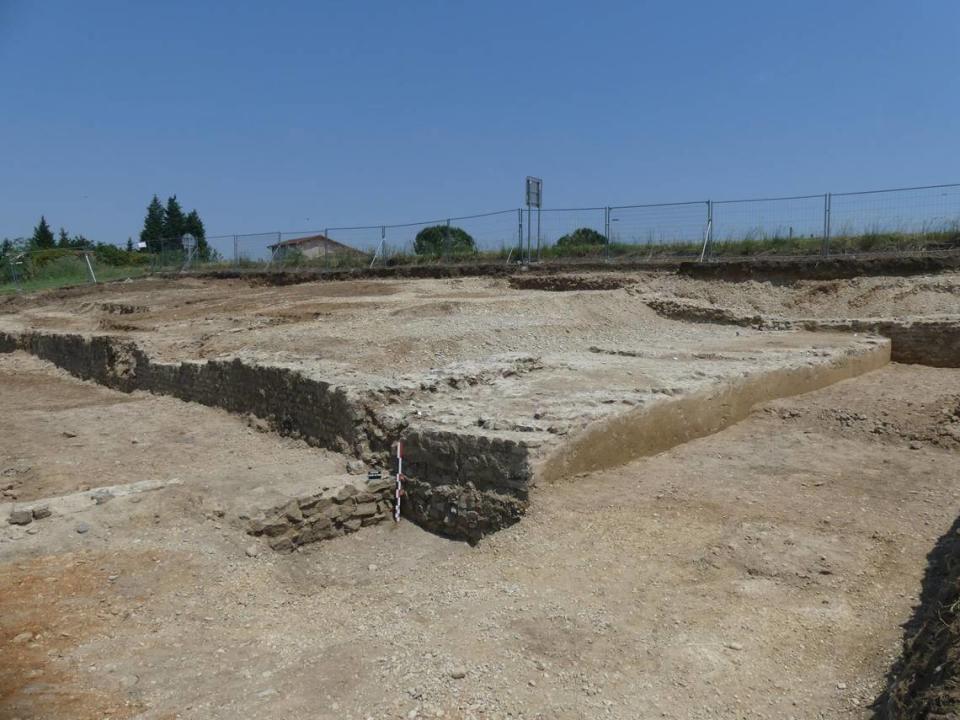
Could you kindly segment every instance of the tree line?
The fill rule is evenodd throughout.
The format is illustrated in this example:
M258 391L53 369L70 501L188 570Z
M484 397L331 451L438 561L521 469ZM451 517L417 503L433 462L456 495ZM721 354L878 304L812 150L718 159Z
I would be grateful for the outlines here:
M185 214L175 194L168 198L165 206L155 194L147 208L143 228L140 233L140 241L146 244L147 251L154 253L182 249L181 240L184 235L191 234L197 241L197 252L202 259L209 255L209 248L206 241L204 223L195 209Z
M154 253L166 250L182 250L181 239L186 233L196 237L198 252L203 259L210 254L206 240L204 224L196 208L185 214L175 194L169 198L164 206L155 194L148 206L140 239L148 252ZM62 226L56 235L43 214L30 236L13 240L6 238L0 244L0 254L4 255L14 252L54 250L92 250L103 247L123 248L108 243L94 242L81 234L71 235ZM135 245L132 238L127 238L126 252L134 252L140 248Z

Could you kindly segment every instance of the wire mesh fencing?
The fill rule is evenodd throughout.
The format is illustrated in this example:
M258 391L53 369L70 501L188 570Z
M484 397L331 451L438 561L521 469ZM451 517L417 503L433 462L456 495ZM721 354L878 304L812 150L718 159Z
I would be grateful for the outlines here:
M56 287L94 284L104 281L132 278L145 274L151 270L150 256L123 250L113 245L103 244L97 246L71 247L31 248L11 245L0 247L0 293L33 291Z
M667 252L685 254L694 254L700 250L707 231L709 219L709 204L704 201L611 207L609 211L609 234L611 244L633 246L638 249L645 249L649 252Z
M703 260L770 255L797 255L960 250L960 183L853 192L830 192L808 195L541 209L516 208L403 223L370 223L305 230L209 235L187 248L184 238L150 239L145 248L131 252L106 244L80 248L36 248L25 237L0 245L0 280L5 290L17 283L42 285L60 277L67 282L85 282L86 278L154 271L179 271L205 267L323 268L328 269L448 262L522 262L561 260L571 258L599 258L612 262L637 258L695 258Z
M833 253L883 251L916 251L946 249L956 246L960 230L960 185L941 185L901 189L829 194L825 214L828 228L827 233L830 249Z
M784 251L803 254L822 252L824 233L824 218L825 196L820 195L717 201L711 202L710 251L715 255L750 255Z
M204 252L194 255L192 263L244 266L341 268L461 261L523 262L585 257L609 260L655 257L713 259L745 256L835 254L883 251L922 251L960 248L960 183L886 190L771 197L541 209L520 208L406 223L375 223L310 230L212 236L206 238ZM188 267L192 264L177 240L166 241L150 249L155 267Z

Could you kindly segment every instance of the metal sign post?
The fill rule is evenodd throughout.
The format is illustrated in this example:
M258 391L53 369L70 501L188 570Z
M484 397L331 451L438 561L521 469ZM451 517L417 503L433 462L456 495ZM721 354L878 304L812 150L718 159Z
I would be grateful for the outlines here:
M540 234L539 230L540 224L540 212L542 204L542 179L530 176L526 177L525 191L527 210L527 263L531 261L532 252L531 243L531 209L536 208L538 212L537 227L538 225L538 258L540 250Z

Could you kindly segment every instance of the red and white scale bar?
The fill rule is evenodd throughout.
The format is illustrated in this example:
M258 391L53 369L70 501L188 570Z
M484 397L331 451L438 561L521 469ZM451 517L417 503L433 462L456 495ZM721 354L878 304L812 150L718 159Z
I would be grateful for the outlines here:
M399 522L400 516L400 510L402 490L402 444L399 440L397 443L397 469L396 478L395 501L394 518L395 522Z

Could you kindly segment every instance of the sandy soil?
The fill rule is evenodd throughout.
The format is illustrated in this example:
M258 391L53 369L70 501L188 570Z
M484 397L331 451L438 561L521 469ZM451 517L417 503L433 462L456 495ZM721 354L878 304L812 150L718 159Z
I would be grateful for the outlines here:
M733 283L694 280L669 273L635 273L615 276L621 289L602 291L556 292L513 288L509 279L483 278L317 282L286 286L251 286L240 280L141 280L0 301L0 329L44 329L130 336L156 358L174 360L237 357L322 367L325 374L351 382L396 379L500 356L569 356L587 352L590 347L669 352L724 352L734 338L744 350L764 334L746 329L704 328L659 318L644 302L645 295L656 294L709 301L716 305L790 316L856 317L960 313L960 274L910 278L871 278L778 285L757 282ZM611 280L606 274L574 276L590 287L592 279Z
M945 315L960 316L960 273L948 273L902 277L881 276L834 280L801 280L789 283L765 282L720 282L679 277L668 273L647 274L641 282L632 287L638 293L656 293L671 297L701 301L721 307L790 318L896 318Z
M0 635L5 647L0 673L0 716L25 718L412 718L768 718L865 717L901 639L899 624L909 617L929 549L957 516L960 493L955 481L958 371L895 365L821 391L763 407L735 427L624 467L537 489L529 517L472 548L427 534L408 523L371 528L288 555L244 551L251 543L230 516L209 511L229 501L235 479L251 471L260 485L294 472L337 470L338 458L251 429L221 412L160 398L122 395L71 379L23 356L1 356L5 424L0 432L1 470L35 468L31 483L17 486L27 496L143 477L180 478L184 483L0 530ZM133 433L148 447L130 448Z
M706 326L664 319L648 307L635 288L665 281L655 274L618 275L617 290L554 292L513 288L509 279L489 278L316 282L287 286L252 286L240 280L144 280L15 299L0 305L0 330L37 329L60 332L102 333L131 338L153 358L170 361L238 358L247 363L281 365L362 393L390 427L424 425L536 443L545 448L595 421L675 395L725 383L748 374L829 361L865 344L862 338L825 333L777 332L747 328Z

